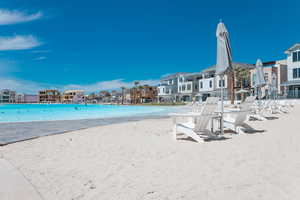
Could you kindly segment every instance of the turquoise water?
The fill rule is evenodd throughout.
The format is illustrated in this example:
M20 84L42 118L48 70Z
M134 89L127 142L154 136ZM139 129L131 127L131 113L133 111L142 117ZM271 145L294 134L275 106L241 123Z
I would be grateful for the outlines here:
M66 104L2 104L0 107L0 122L18 122L41 121L63 120L86 119L100 118L119 117L134 116L141 115L164 114L168 113L174 110L174 107L149 106L145 106L107 105L88 105Z

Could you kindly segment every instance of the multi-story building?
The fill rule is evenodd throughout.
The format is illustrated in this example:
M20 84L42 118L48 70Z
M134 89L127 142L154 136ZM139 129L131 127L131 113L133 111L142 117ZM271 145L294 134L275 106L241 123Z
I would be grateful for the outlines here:
M210 96L216 96L216 81L215 68L213 67L206 69L202 71L202 76L199 80L199 96L203 99L205 99Z
M0 90L0 103L15 103L16 101L16 92L8 89L2 89L4 90Z
M190 73L186 74L181 74L178 79L178 93L176 96L176 100L179 101L185 101L183 102L190 101L194 101L199 92L199 80L202 79L203 75L202 73Z
M28 94L24 94L24 103L38 103L38 95Z
M287 82L288 78L287 77L287 61L285 60L279 60L278 62L277 60L274 66L277 68L277 93L280 95L284 95L284 86L281 85L286 82Z
M130 90L130 97L132 102L130 102L136 104L139 103L146 103L153 102L157 100L157 94L158 92L157 87L153 86L144 85L142 86L135 87L131 89Z
M84 101L84 91L82 90L68 90L64 91L64 92L62 96L62 102L65 103L80 103Z
M158 96L158 101L163 102L172 102L178 100L178 93L179 87L178 85L179 81L179 77L185 75L189 73L181 72L180 73L170 74L172 75L163 76L160 81L160 83L157 88Z
M285 51L285 53L287 56L286 62L287 68L287 81L280 85L284 87L285 95L290 98L300 98L300 43L297 43Z
M223 87L224 97L225 99L229 99L230 94L230 89L233 85L234 90L237 90L241 88L249 88L250 86L250 82L245 81L241 84L238 80L235 74L234 83L232 80L226 73L223 77L220 76L215 73L215 66L212 66L202 71L202 77L198 80L199 82L199 95L203 100L210 96L220 96L221 94L221 90ZM236 69L240 68L250 70L254 68L254 65L250 64L242 63L232 63L233 68ZM238 95L235 96L238 97Z
M25 94L16 94L16 103L24 103L25 101Z
M130 104L132 102L130 89L126 88L124 88L122 92L123 96L123 104Z
M230 77L225 74L222 80L221 77L215 73L215 66L212 66L198 73L178 73L166 76L162 78L158 87L158 95L159 101L192 101L200 99L206 100L205 99L210 96L220 96L221 92L221 88L224 88L224 97L228 99L230 92L229 88L234 84L233 86L235 90L241 88L250 88L250 79L248 82L247 80L242 83L242 86L236 79L233 84ZM233 68L240 68L251 69L255 66L251 64L239 63L233 63Z
M61 102L61 95L59 91L54 89L48 89L50 90L45 90L39 91L38 95L38 99L39 103L57 103Z
M264 62L263 64L263 68L264 78L266 83L265 86L261 87L261 94L263 98L268 98L271 93L274 90L271 88L276 87L276 91L277 89L277 85L278 69L276 65L276 61L271 61L269 62ZM255 84L256 78L256 72L255 68L254 68L250 70L251 78L251 84L252 88L255 88L256 82ZM274 74L276 77L276 82L274 86L273 84L273 80Z

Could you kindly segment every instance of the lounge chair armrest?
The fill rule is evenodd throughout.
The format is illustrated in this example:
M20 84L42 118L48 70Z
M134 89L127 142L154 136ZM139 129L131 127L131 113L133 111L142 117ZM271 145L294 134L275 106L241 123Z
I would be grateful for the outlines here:
M173 123L176 124L184 123L189 121L193 121L198 117L203 117L208 116L210 118L214 118L219 116L219 115L215 113L203 115L204 114L194 113L172 113L174 114L169 114L169 116L171 116L173 120Z
M219 115L216 113L208 114L204 114L194 113L190 112L192 113L173 113L169 114L169 116L174 117L194 117L207 116L211 116L211 117Z

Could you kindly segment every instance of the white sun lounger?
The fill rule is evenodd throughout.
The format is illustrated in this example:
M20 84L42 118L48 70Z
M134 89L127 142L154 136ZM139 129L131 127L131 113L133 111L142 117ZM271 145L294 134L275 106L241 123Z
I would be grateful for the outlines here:
M224 115L224 128L226 128L235 131L236 133L240 133L245 132L246 129L249 129L249 126L245 124L251 112L251 107L253 104L256 97L254 96L249 96L244 102L240 104L240 110L225 110Z
M204 141L204 139L208 138L212 138L216 136L215 134L214 136L213 130L208 129L209 125L209 122L212 122L212 118L219 116L213 112L216 110L218 103L218 98L216 97L209 97L199 110L199 112L193 112L182 114L171 114L174 124L173 131L174 139L177 140L177 137L179 133L183 134L193 139L198 142L200 142Z

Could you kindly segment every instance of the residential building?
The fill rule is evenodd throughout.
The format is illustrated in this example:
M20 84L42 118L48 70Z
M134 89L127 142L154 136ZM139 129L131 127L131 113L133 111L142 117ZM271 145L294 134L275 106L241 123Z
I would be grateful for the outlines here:
M16 94L16 103L24 103L25 101L24 96L25 98L25 94Z
M16 103L38 103L38 95L24 94L17 94L16 97Z
M273 80L273 77L274 73L277 78L278 76L278 69L276 63L276 61L272 61L268 62L264 62L263 64L263 68L264 78L266 83L265 86L261 87L261 94L262 98L268 98L271 93L273 85L272 78ZM254 68L250 70L251 76L251 84L252 88L255 88L256 82L255 84L256 78L256 72L255 68ZM277 83L278 81L276 80L276 86L277 88Z
M111 101L111 96L110 92L103 90L104 91L100 91L99 94L99 101L105 103L110 103Z
M216 74L215 71L215 66L212 66L202 71L202 78L199 79L199 95L204 101L207 97L212 96L220 96L221 94L221 90L223 87L224 97L225 99L229 99L230 95L231 95L230 90L231 87L233 87L235 91L240 90L238 89L244 88L249 89L250 87L250 80L245 79L241 84L237 78L237 74L235 72L235 81L233 82L230 76L226 74L222 77L221 76ZM248 70L254 69L254 65L245 63L239 63L235 62L231 64L235 70L240 68ZM240 96L236 94L236 98L240 99Z
M123 92L114 90L112 91L111 92L111 102L120 104L122 101L122 93Z
M59 91L54 89L48 89L50 90L45 90L39 91L38 96L39 103L57 103L61 102L61 95Z
M215 72L215 68L209 68L202 71L202 76L199 80L199 95L204 101L207 97L211 96L215 96L216 88L216 83L215 76L216 78Z
M277 93L280 95L284 95L284 86L281 85L286 82L287 82L288 78L287 77L287 60L279 60L278 62L277 60L274 66L277 68Z
M16 101L16 92L8 89L2 89L4 90L0 90L0 103L15 103Z
M143 85L145 86L140 86L134 87L130 89L130 94L132 102L131 103L135 104L142 103L146 103L153 102L157 100L157 94L158 92L157 87L153 86Z
M24 95L24 103L38 103L38 98L39 100L38 95L26 94L24 94Z
M286 62L287 66L287 81L281 84L284 88L285 97L286 96L289 98L300 98L300 43L297 43L291 47L284 52L287 56Z
M130 104L132 101L131 96L130 89L126 88L122 90L124 91L123 92L124 98L123 96L124 100L123 98L123 104Z
M64 91L64 92L62 96L62 102L65 103L80 103L84 102L84 90L68 90Z
M179 85L178 87L179 77L189 73L181 72L179 73L177 73L169 75L163 76L160 81L160 83L157 88L158 96L158 101L163 102L173 102L178 100L178 93Z
M185 102L194 101L194 97L198 94L199 90L199 84L198 80L203 77L201 73L187 73L185 74L180 74L178 77L178 85L177 83L178 89L178 93L176 96L176 101L183 101Z

